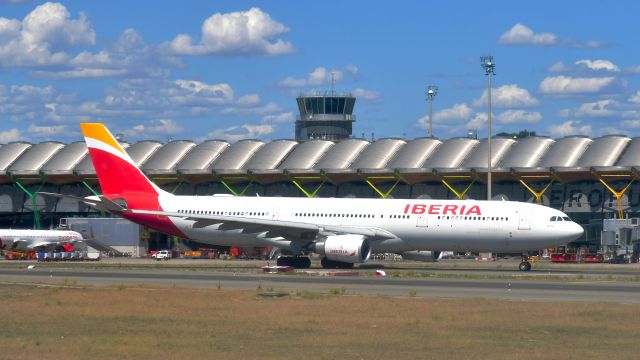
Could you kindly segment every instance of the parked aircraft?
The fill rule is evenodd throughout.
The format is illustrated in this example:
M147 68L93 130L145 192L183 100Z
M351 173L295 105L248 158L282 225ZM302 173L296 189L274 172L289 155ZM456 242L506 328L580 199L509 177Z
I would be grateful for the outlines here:
M5 250L33 250L38 247L57 246L61 246L67 244L71 244L83 240L82 235L78 232L66 230L45 230L13 229L0 229L0 249Z
M305 268L310 266L309 254L316 253L322 257L322 266L326 268L346 268L368 260L372 252L398 253L426 260L438 260L442 251L503 252L526 252L569 243L583 234L583 229L561 211L536 204L505 201L395 199L248 197L235 197L227 195L199 196L176 196L161 189L149 180L123 149L102 123L82 123L81 128L93 162L103 194L94 201L95 205L135 222L168 234L209 244L243 247L273 246L290 255L278 258L278 264ZM524 256L519 268L524 271L530 270L531 266Z

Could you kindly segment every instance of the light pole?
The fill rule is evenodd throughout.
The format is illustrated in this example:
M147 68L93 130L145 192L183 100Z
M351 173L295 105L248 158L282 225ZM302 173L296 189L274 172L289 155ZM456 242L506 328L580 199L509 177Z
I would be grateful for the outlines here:
M488 147L488 163L487 186L487 200L492 200L492 169L491 148L492 126L491 92L492 86L492 77L494 74L495 64L491 55L480 56L481 67L485 70L485 74L488 78Z
M429 85L426 92L427 100L429 104L429 138L433 138L432 125L432 106L433 98L437 95L438 91L438 86L433 85Z

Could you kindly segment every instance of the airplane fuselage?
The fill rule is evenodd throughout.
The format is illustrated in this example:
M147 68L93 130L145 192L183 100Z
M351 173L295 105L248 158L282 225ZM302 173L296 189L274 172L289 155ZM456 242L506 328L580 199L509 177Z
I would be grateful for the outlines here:
M43 246L57 244L71 243L76 241L83 240L82 235L75 231L63 230L41 230L19 229L0 229L0 249L6 250L11 249L30 250L38 246Z
M379 229L392 233L395 237L371 242L373 251L399 253L412 250L518 252L535 250L567 243L576 239L583 232L582 227L571 221L550 222L551 217L568 217L560 211L535 204L506 201L395 199L313 198L203 196L186 196L162 197L158 198L163 211L186 214L222 216L318 224L325 226L353 227ZM285 245L289 241L284 239L264 239L260 233L245 233L241 230L220 230L220 223L204 227L194 227L194 220L171 217L171 221L188 238L205 243L220 245L255 246Z

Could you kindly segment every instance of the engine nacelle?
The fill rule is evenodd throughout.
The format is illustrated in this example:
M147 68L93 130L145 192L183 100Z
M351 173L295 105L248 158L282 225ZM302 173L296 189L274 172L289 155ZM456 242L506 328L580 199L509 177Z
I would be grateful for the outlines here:
M371 248L369 242L366 237L362 235L349 234L347 235L337 235L329 236L323 241L315 243L314 252L326 257L329 260L350 263L363 263L367 261L371 254Z
M423 262L436 262L442 258L443 253L440 251L428 251L419 250L415 251L410 251L402 253L401 256L406 260L411 260Z

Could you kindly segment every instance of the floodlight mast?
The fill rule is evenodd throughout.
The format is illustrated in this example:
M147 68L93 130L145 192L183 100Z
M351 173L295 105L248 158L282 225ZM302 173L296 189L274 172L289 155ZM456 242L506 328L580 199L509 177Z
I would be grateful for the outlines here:
M429 104L429 132L428 136L429 138L433 138L432 124L432 108L433 98L437 95L438 91L438 86L433 85L429 85L426 92L427 100Z
M496 74L494 72L495 68L495 64L493 60L493 56L490 55L480 56L481 67L485 70L485 74L488 78L488 115L488 162L487 185L487 200L492 200L492 159L491 152L492 124L492 109L491 98L492 80L492 76Z

